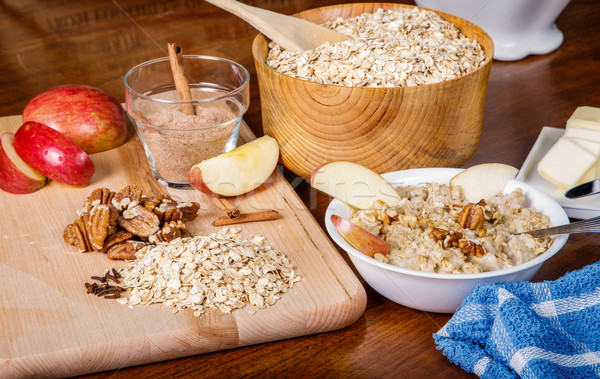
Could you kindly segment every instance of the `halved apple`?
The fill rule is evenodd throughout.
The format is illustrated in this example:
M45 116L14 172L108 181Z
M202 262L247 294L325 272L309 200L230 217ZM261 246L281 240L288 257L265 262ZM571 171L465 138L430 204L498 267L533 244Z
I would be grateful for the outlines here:
M33 169L22 160L15 151L13 146L14 134L6 132L0 136L0 189L13 194L26 194L34 192L42 188L46 183L46 177Z
M337 215L331 215L331 221L336 229L349 244L362 253L370 257L374 257L377 253L385 255L389 253L391 249L391 245L389 243L361 227L346 219Z
M450 186L455 187L460 186L464 195L466 200L473 203L477 203L482 199L487 199L503 191L505 186L508 181L515 178L519 170L512 166L499 163L487 163L473 166L462 171L450 180Z
M372 207L374 203L380 200L391 206L399 205L400 198L394 187L380 175L368 168L356 163L345 161L333 161L325 164L314 169L311 175L310 183L312 187L324 193L340 200L354 207L361 209L366 209Z
M76 144L59 132L44 124L28 121L23 124L14 135L13 145L16 152L23 161L42 174L53 180L75 186L83 187L88 185L95 170L95 166L87 154Z
M275 139L267 135L247 143L233 150L203 161L193 166L188 173L188 180L191 186L205 193L223 196L238 196L254 190L266 181L277 166L279 155L279 145Z

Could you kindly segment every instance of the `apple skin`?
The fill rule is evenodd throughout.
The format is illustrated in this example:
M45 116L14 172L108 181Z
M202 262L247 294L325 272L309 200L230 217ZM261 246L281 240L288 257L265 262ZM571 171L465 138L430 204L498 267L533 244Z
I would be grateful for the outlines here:
M23 122L34 121L44 124L60 132L77 144L86 152L90 154L114 148L124 143L127 139L128 134L123 111L118 101L107 93L95 87L75 84L68 84L55 87L40 93L30 100L23 111Z
M32 193L44 187L47 178L27 165L17 154L14 150L13 145L14 134L6 132L0 136L0 189L13 194L27 194Z
M229 151L198 163L191 168L188 174L188 181L191 186L200 191L207 194L228 197L241 195L256 189L268 179L277 166L279 155L279 146L276 140L269 136L265 135Z
M344 218L334 214L335 215L331 215L331 221L335 228L350 245L360 252L370 257L374 257L377 253L385 255L389 253L391 249L391 245L386 241L371 233L363 228Z
M76 144L57 131L41 123L29 121L24 123L15 133L13 144L15 150L22 160L34 169L51 179L74 186L83 187L88 185L95 171L95 167L88 154Z

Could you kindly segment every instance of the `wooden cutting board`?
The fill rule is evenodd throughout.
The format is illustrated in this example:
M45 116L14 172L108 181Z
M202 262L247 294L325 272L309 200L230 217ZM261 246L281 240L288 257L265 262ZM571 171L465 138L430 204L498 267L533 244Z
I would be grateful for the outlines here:
M286 255L303 278L273 306L250 315L247 308L226 314L214 309L198 319L190 310L173 314L170 307L160 305L128 307L117 302L87 294L84 285L92 275L101 275L110 267L121 267L123 263L109 260L102 253L79 253L75 247L66 244L62 237L64 227L76 218L76 211L95 187L107 187L116 192L128 184L136 184L146 193L167 191L153 179L138 137L131 131L129 141L121 147L92 155L96 170L89 187L77 188L52 181L40 191L26 195L15 195L0 191L0 374L2 378L28 376L63 377L119 368L339 329L357 320L366 307L366 294L361 284L278 169L267 183L252 193L232 200L243 212L259 209L277 209L280 214L279 220L240 224L243 234L264 236L269 244ZM209 197L197 191L168 189L168 193L176 200L200 202L199 218L187 224L193 234L209 234L219 229L210 224L222 214ZM0 118L0 132L15 131L21 124L21 116ZM240 135L241 142L256 138L244 123Z

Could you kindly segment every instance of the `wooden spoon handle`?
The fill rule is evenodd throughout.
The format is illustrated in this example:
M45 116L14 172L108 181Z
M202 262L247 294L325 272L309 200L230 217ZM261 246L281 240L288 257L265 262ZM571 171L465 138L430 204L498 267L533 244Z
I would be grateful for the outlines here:
M350 39L351 37L302 19L247 5L234 0L205 0L208 2L241 18L251 25L270 39L286 49L295 51L302 50L310 50L315 48L326 42L334 43Z

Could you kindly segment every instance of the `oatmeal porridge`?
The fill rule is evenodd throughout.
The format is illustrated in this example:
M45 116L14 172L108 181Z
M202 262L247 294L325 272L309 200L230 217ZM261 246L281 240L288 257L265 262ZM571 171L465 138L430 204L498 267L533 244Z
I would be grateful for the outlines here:
M402 200L398 206L388 208L386 204L380 204L372 209L355 211L352 222L383 238L393 246L387 256L376 254L375 259L401 267L421 271L440 273L475 273L498 270L515 266L531 260L548 249L552 241L550 237L536 239L527 234L514 234L550 226L549 218L540 214L533 208L523 208L525 196L520 189L507 194L499 194L475 204L467 202L463 197L460 189L437 183L429 183L422 186L406 186L397 188Z

